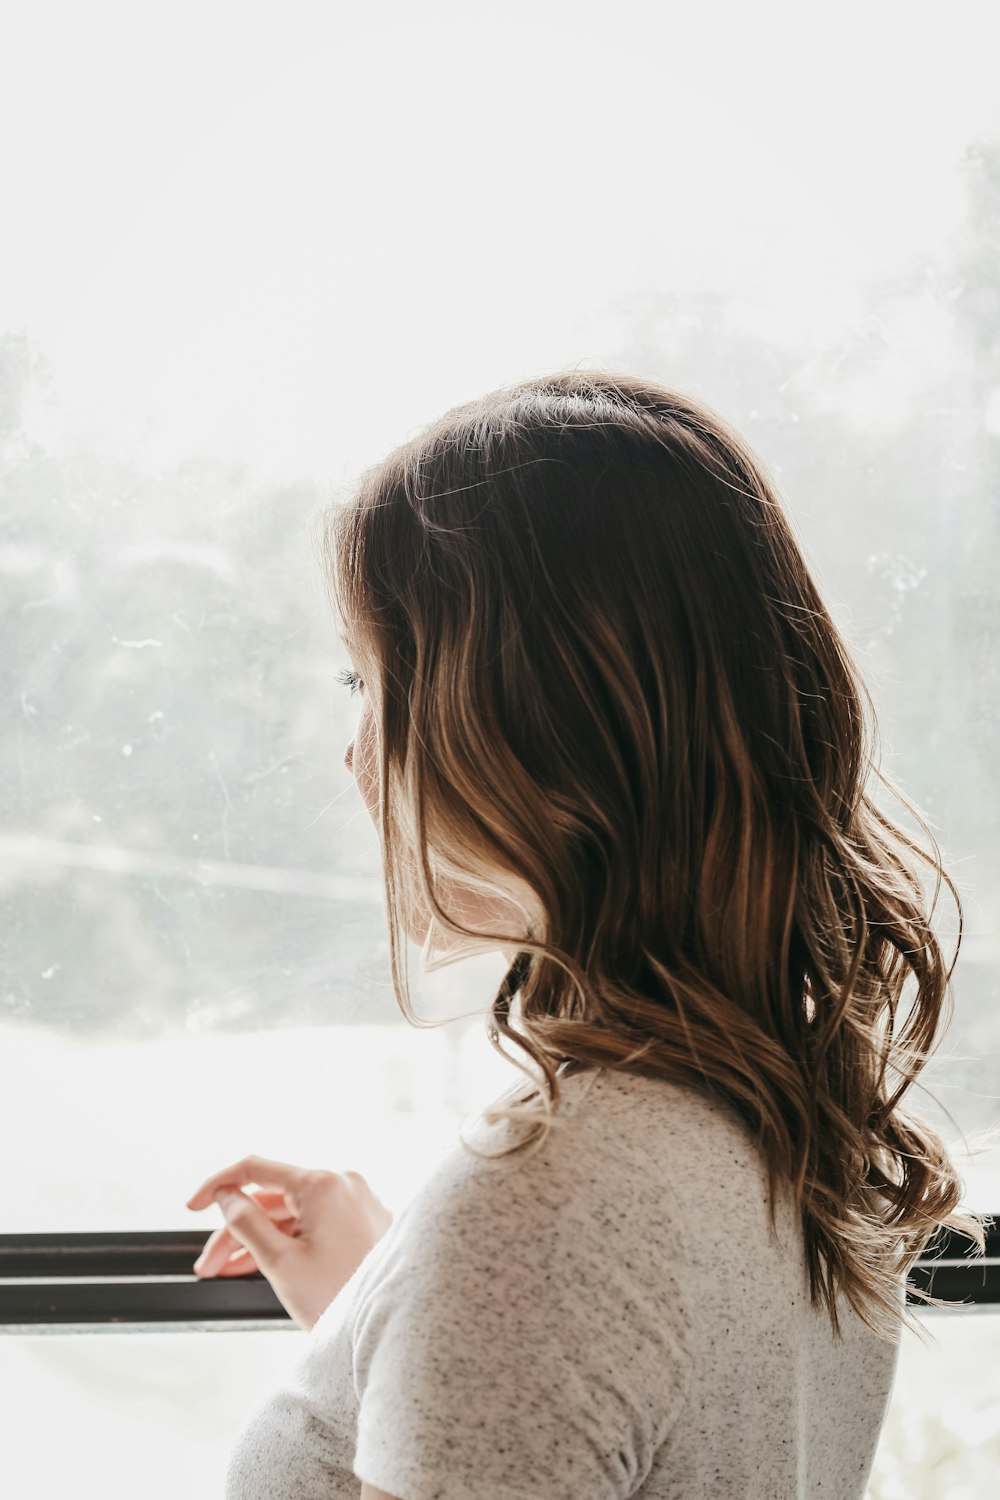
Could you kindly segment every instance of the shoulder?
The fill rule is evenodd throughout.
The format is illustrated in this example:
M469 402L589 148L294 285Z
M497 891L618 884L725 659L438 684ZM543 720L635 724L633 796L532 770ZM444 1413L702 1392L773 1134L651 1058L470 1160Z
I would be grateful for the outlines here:
M626 1152L603 1101L598 1071L567 1079L565 1122L533 1156L482 1160L454 1148L394 1223L385 1258L356 1306L352 1335L354 1377L361 1405L356 1471L398 1482L404 1500L407 1449L481 1475L482 1493L521 1493L512 1466L529 1464L549 1494L624 1493L622 1485L647 1471L654 1450L685 1399L696 1357L676 1212L648 1184L663 1168ZM467 1134L478 1148L499 1149L514 1126L482 1122ZM392 1430L397 1448L392 1476L375 1465L382 1433ZM485 1438L500 1425L511 1437L506 1456Z
M588 1106L600 1069L562 1079L559 1115L541 1150L510 1151L527 1136L529 1124L501 1116L491 1117L491 1111L521 1104L529 1090L522 1085L512 1085L463 1126L459 1139L446 1153L393 1224L385 1262L400 1270L438 1265L445 1256L452 1265L480 1260L482 1252L523 1245L527 1234L539 1246L552 1243L570 1203L583 1197L594 1180L595 1157L589 1139Z
M676 1177L705 1172L705 1149L730 1138L731 1124L723 1118L713 1139L714 1107L667 1081L615 1074L602 1067L561 1079L560 1118L540 1150L497 1154L523 1137L523 1125L504 1119L488 1124L488 1108L462 1134L480 1157L459 1142L446 1155L393 1225L380 1270L410 1282L417 1276L425 1289L454 1301L464 1283L476 1288L485 1280L510 1291L534 1278L549 1285L561 1278L568 1286L593 1278L620 1279L622 1268L684 1262L685 1216L672 1186ZM525 1091L513 1088L493 1102L506 1105Z

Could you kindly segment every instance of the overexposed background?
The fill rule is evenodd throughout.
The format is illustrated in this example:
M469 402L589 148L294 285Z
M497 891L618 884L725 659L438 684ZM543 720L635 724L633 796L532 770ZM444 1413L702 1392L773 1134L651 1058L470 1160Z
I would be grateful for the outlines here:
M882 718L884 764L929 814L967 907L952 1026L911 1103L954 1140L1000 1122L1000 648L1000 110L995 83L1000 14L989 0L810 7L790 3L422 5L36 3L4 18L0 43L0 612L5 628L0 674L0 1136L6 1143L2 1230L177 1228L218 1220L182 1206L203 1176L247 1152L362 1172L397 1212L455 1138L459 1123L514 1078L488 1045L482 1020L504 966L482 958L413 980L423 1015L453 1022L425 1032L405 1026L391 991L376 837L342 759L359 707L333 678L344 665L310 541L316 513L364 467L446 408L505 382L577 365L634 371L702 397L744 432L778 480L818 576L871 684ZM214 1496L238 1418L299 1337L270 1333L0 1339L0 1392L18 1418L4 1460L18 1494L162 1492ZM870 1500L984 1498L1000 1457L1000 1390L974 1370L990 1336L989 1315L929 1315L940 1357L907 1342ZM997 1153L960 1160L970 1207L1000 1209Z

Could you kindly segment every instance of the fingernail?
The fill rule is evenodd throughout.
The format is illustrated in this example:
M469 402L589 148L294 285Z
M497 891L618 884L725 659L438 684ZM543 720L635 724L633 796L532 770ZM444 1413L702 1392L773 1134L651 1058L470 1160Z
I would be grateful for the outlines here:
M207 1258L203 1252L196 1260L193 1265L193 1271L196 1273L203 1267Z

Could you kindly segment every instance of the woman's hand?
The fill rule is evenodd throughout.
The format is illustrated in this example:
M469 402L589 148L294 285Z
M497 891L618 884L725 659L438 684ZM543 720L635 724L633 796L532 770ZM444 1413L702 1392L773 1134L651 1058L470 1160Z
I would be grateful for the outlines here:
M377 1197L360 1174L308 1169L249 1155L237 1163L210 1176L187 1202L187 1207L198 1211L218 1201L227 1223L210 1237L193 1268L199 1276L235 1276L261 1271L292 1318L308 1331L393 1222L393 1215ZM256 1183L257 1192L243 1193L241 1187Z

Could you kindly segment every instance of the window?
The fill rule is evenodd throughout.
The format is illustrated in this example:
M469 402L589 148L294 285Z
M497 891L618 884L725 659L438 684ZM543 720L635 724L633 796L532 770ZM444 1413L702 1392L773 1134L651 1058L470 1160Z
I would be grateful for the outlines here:
M9 142L0 282L0 608L5 625L0 770L0 1132L6 1142L4 1234L208 1230L218 1218L187 1213L183 1200L209 1171L248 1152L363 1172L390 1206L403 1206L465 1115L511 1081L476 1015L433 1032L408 1029L392 997L376 838L342 759L358 707L334 677L344 664L309 539L315 509L411 430L454 403L512 379L581 363L639 371L700 395L743 431L778 479L826 591L859 655L883 718L885 766L931 816L968 908L952 1028L911 1103L950 1135L999 1124L1000 862L1000 529L995 498L1000 457L1000 130L993 73L1000 27L991 5L841 7L836 28L793 4L697 7L383 5L346 10L313 2L252 11L218 0L153 7L42 1L10 22L0 64L0 136ZM107 1495L130 1494L135 1463L185 1412L206 1495L219 1493L210 1470L263 1379L299 1336L269 1332L22 1336L0 1340L0 1384L74 1441L12 1450L19 1494L68 1489L60 1453L116 1433ZM413 982L426 1016L483 1011L503 963L475 959ZM959 1465L982 1443L998 1396L968 1387L965 1420L940 1418ZM1000 1157L962 1161L972 1208L1000 1210ZM989 1313L935 1315L933 1328L970 1350Z

